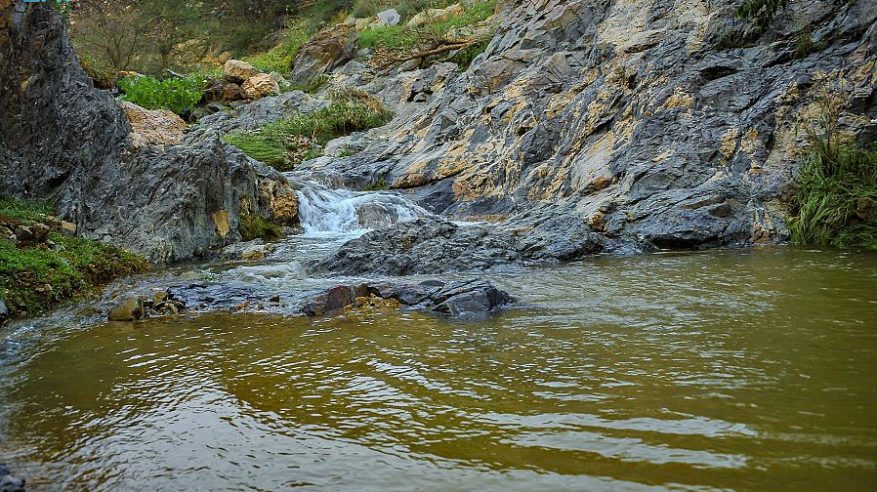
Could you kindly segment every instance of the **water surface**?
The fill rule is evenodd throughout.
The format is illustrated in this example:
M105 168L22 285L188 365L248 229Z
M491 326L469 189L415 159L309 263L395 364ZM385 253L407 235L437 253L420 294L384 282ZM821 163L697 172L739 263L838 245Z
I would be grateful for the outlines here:
M528 305L481 322L455 322L418 313L389 312L320 320L254 314L209 316L48 330L18 326L0 335L0 462L7 461L38 490L415 490L762 490L779 491L872 490L877 480L877 256L774 248L760 250L650 255L633 258L604 258L558 267L525 269L488 276Z

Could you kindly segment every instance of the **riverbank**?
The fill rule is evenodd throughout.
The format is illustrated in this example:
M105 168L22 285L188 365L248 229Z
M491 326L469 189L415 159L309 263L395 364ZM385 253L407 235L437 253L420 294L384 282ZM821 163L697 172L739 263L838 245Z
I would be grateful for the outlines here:
M108 244L75 236L76 227L52 215L53 208L49 203L27 200L0 199L0 325L8 319L38 316L68 300L87 295L114 279L146 271L149 266L143 258Z

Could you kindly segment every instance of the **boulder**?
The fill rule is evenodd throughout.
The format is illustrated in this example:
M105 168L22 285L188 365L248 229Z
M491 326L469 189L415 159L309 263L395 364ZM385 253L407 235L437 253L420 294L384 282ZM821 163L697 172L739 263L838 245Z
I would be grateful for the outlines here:
M169 110L164 109L154 110L149 110L130 102L121 102L122 106L131 128L131 145L135 148L139 148L154 145L170 146L181 143L188 125L176 114Z
M398 25L401 19L400 15L396 9L389 9L378 13L376 16L380 26L394 26Z
M257 74L247 79L241 87L245 98L250 100L259 99L266 96L278 94L280 90L278 83L270 74Z
M250 64L240 60L232 59L225 62L223 69L223 74L227 80L240 84L259 73L257 69Z
M114 306L108 313L108 321L128 322L142 319L145 315L144 303L142 299L138 298L128 298Z
M443 9L428 9L415 15L407 22L407 26L411 28L419 27L429 23L444 22L463 13L463 8L461 4L455 3Z
M481 279L450 283L431 295L432 311L459 318L468 317L476 317L499 310L503 307L514 303L515 299L507 293L498 289L489 282Z
M354 26L339 25L326 28L320 31L299 49L293 61L290 80L295 83L306 83L349 61L355 56L357 48L356 44L357 32Z

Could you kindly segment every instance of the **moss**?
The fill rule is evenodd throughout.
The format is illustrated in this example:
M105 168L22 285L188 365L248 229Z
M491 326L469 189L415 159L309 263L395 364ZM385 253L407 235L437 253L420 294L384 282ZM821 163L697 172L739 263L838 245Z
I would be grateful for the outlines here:
M380 191L387 190L389 187L383 177L382 177L365 187L363 191Z
M392 116L384 110L378 110L363 102L346 100L337 101L327 108L314 112L298 115L293 118L272 123L254 132L240 132L229 134L224 137L225 141L239 148L251 157L281 170L289 170L300 162L320 155L322 147L332 139L357 131L361 131L385 125Z
M242 214L240 220L239 231L244 241L250 241L259 238L267 240L272 240L282 238L283 232L281 227L262 216L257 214Z
M119 277L144 271L149 267L144 259L108 244L82 238L67 237L57 233L50 233L49 238L55 245L51 249L45 244L20 248L7 239L0 239L0 299L4 300L15 317L38 315L66 300L88 294L96 287ZM50 205L42 202L10 200L0 200L0 215L13 218L27 224L42 222L52 210Z

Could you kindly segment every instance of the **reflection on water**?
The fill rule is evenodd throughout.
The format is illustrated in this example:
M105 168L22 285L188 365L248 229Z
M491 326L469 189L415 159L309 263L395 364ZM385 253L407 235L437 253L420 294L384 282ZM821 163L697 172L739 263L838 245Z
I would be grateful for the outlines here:
M326 490L871 490L877 478L877 256L770 249L764 250L596 259L585 263L496 275L490 278L530 305L479 323L455 323L416 313L390 313L345 319L312 320L250 315L213 315L192 319L98 326L82 330L15 330L0 344L0 461L8 460L39 489L114 490L273 490L297 487Z

